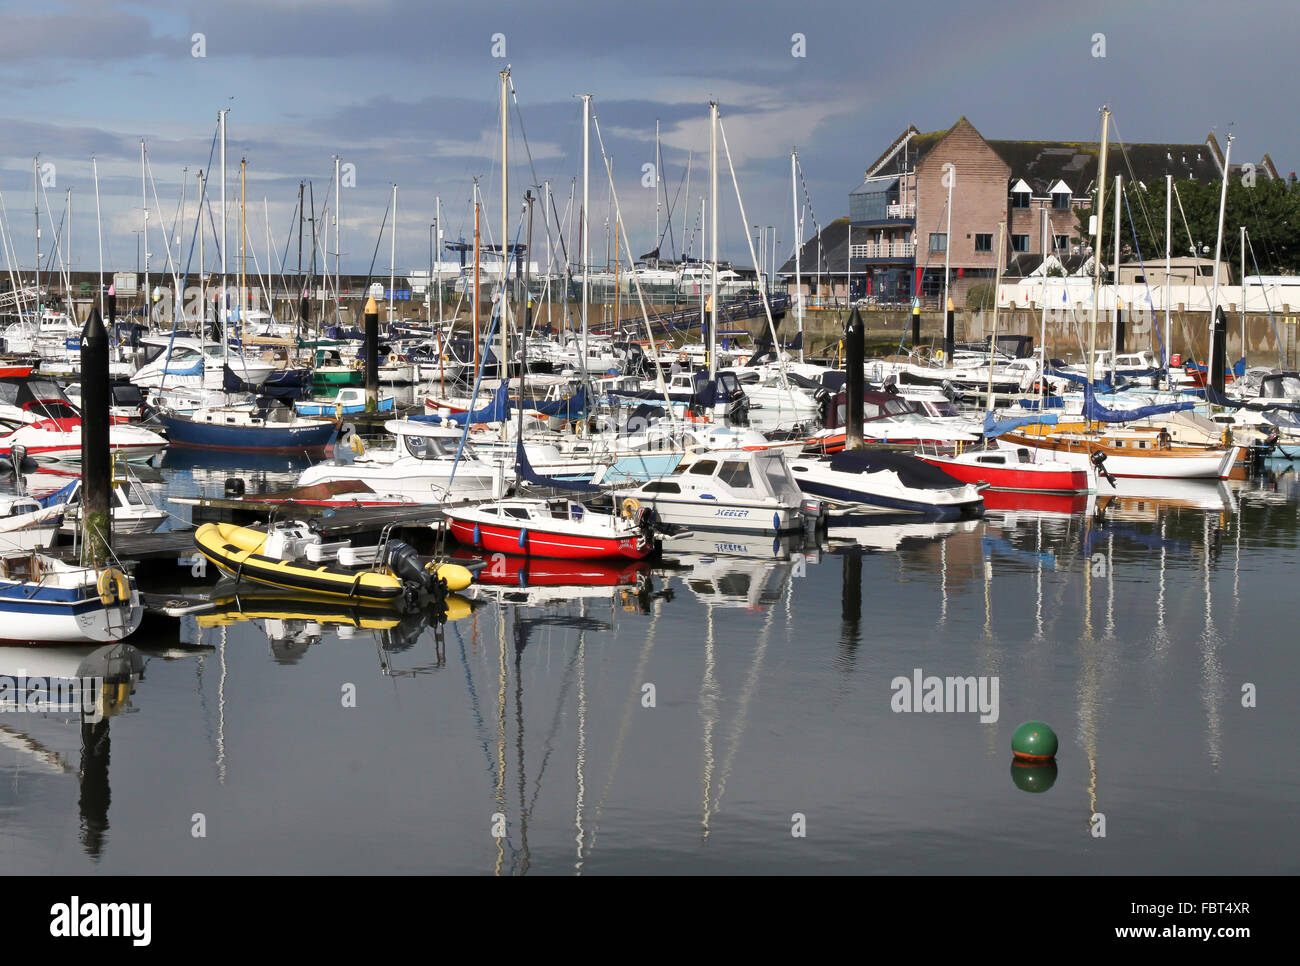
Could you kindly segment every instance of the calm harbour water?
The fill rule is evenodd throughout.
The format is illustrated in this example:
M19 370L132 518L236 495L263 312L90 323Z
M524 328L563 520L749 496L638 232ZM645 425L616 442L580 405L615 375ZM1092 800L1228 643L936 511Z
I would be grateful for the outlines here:
M133 637L147 664L128 706L92 734L67 715L0 713L0 865L12 873L352 873L587 874L620 873L1280 873L1297 871L1297 655L1293 625L1300 528L1298 473L1278 463L1271 478L1233 485L1134 485L1145 496L990 514L967 524L880 524L809 546L699 537L646 567L603 571L578 590L551 564L509 569L438 632L348 627L249 613L186 619L177 634ZM894 712L892 680L923 675L997 677L999 714ZM170 457L154 497L217 490L228 475L245 476L251 490L291 482L292 465L232 470L233 454L196 467ZM1049 722L1061 737L1054 785L1039 794L1018 787L1009 746L1016 725L1031 718ZM1257 687L1257 707L1243 707L1242 687Z

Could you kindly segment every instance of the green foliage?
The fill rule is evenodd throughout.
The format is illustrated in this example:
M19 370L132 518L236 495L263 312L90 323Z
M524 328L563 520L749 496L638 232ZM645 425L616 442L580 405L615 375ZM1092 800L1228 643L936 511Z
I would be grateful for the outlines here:
M971 311L977 311L993 308L996 296L996 286L991 283L981 283L973 286L968 290L966 298L966 308Z
M1269 181L1261 170L1257 170L1255 186L1244 186L1239 175L1229 181L1225 210L1222 258L1235 268L1241 264L1240 226L1245 225L1249 238L1246 263L1248 275L1256 273L1251 248L1261 274L1282 274L1300 272L1300 191L1283 180ZM1171 254L1176 258L1192 255L1193 243L1198 256L1212 257L1216 239L1221 183L1177 179L1174 183ZM1124 185L1128 203L1121 211L1121 254L1127 261L1140 256L1146 263L1161 260L1165 250L1165 186L1163 182L1145 186ZM1102 243L1108 260L1113 247L1113 192L1108 192ZM1078 211L1079 234L1091 243L1087 225L1092 209Z

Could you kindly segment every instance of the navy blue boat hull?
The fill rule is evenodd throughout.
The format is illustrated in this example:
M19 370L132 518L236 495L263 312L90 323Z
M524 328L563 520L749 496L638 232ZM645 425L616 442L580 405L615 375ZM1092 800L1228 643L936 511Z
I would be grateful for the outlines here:
M319 423L305 427L229 425L197 423L183 417L164 414L159 417L165 429L166 436L173 447L245 452L321 455L334 440L338 427L333 421Z

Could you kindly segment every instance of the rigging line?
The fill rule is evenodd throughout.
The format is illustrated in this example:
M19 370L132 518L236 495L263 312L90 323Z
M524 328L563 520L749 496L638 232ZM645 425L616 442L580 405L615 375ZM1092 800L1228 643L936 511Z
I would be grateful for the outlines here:
M1148 308L1152 315L1152 325L1160 345L1161 358L1167 361L1168 357L1159 325L1155 323L1153 302L1151 296L1150 284L1146 279L1146 272L1142 254L1130 206L1128 200L1128 189L1124 188L1120 193L1128 216L1130 228L1133 234L1133 242L1142 274ZM1132 308L1130 304L1130 320L1132 317ZM1166 289L1169 281L1166 278ZM1166 290L1166 300L1168 295Z
M1199 257L1196 249L1195 240L1192 235L1181 200L1181 194L1176 183L1173 187L1173 195L1178 204L1181 219L1188 236L1190 252L1194 263L1193 270L1195 270L1195 262ZM1186 345L1190 346L1190 353L1194 359L1197 354L1197 339L1188 329L1185 316L1179 320ZM1199 285L1199 273L1196 277Z
M659 356L658 342L655 338L647 309L644 291L639 277L633 272L630 277L636 286L639 306L649 339L658 380L657 384L662 390L667 409L670 414L674 412L668 392L667 385ZM615 216L622 229L622 240L628 254L629 265L632 263L632 254L626 228L622 221L621 210L614 187L611 158L607 155L597 117L593 110L591 117L605 167ZM675 414L671 418L676 422Z
M1266 308L1275 336L1276 343L1278 347L1280 362L1280 368L1286 370L1286 359L1282 341L1268 296L1267 287L1261 282L1261 289L1265 302ZM1247 245L1257 276L1262 278L1249 232L1247 232L1246 239ZM1245 305L1245 287L1243 278L1242 283L1242 304ZM1245 354L1243 346L1243 359Z
M778 370L790 401L792 413L798 412L793 389L788 379L786 355L781 349L775 323L772 314L767 288L763 285L760 289L760 295L778 363ZM742 224L749 225L746 214L728 144L722 119L718 115L717 122L733 183ZM752 236L746 230L745 234L750 257L757 266L759 259L755 252Z

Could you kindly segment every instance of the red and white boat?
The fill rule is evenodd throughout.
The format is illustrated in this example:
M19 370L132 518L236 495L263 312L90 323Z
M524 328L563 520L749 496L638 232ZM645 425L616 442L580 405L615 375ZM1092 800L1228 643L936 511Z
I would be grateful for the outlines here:
M578 560L610 558L643 559L655 549L655 543L644 513L628 504L628 512L624 515L597 512L577 502L565 499L509 499L467 507L448 507L444 511L453 535L460 542L484 551Z
M9 458L14 448L21 447L28 456L43 461L52 460L79 461L81 457L81 414L58 385L50 378L34 377L26 379L0 380L0 455ZM113 424L109 426L109 447L114 456L120 454L130 461L146 461L166 449L169 442L162 436L137 425Z
M1085 493L1092 489L1089 471L1064 462L1035 459L1035 454L1028 446L1002 449L974 449L952 456L917 454L918 458L941 469L950 476L969 484L986 484L992 490L1030 491L1045 493Z

